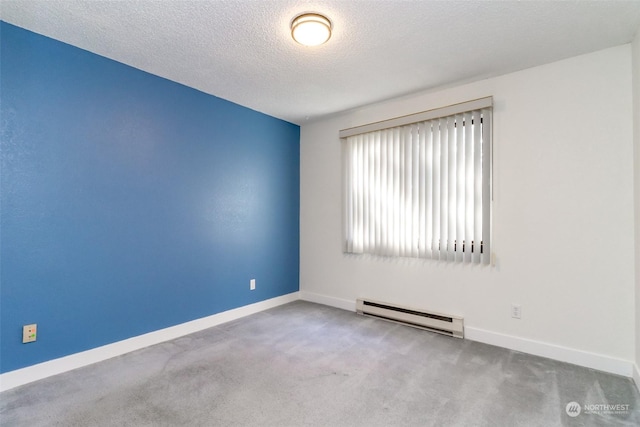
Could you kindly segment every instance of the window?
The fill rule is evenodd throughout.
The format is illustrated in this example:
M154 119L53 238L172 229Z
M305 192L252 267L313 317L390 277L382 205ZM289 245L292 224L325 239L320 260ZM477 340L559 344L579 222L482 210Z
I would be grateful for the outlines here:
M488 264L490 259L491 139L492 97L341 131L344 167L344 252L360 254L364 253L386 256L417 257L451 261Z

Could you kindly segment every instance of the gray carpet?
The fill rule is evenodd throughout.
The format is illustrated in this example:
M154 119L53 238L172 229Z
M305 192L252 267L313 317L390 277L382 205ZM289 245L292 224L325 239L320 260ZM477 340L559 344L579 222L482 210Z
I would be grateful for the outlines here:
M390 426L640 426L640 397L630 379L474 342L452 338L307 302L295 302L204 331L7 391L0 395L0 425L5 426ZM572 400L583 405L620 404L629 405L629 409L613 414L592 406L575 417L569 417L564 409Z

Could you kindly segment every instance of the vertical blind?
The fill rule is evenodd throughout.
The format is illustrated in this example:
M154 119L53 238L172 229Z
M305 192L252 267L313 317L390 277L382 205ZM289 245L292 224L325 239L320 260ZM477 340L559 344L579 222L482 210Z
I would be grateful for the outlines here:
M385 256L418 257L450 261L488 264L490 260L491 122L491 97L472 102L342 131L344 170L344 223L345 251L349 253L365 253Z

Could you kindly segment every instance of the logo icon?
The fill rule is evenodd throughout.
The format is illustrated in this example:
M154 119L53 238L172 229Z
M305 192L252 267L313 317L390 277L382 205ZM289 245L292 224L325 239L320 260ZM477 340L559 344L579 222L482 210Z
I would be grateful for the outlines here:
M575 402L569 402L566 406L565 410L566 410L567 415L571 417L577 417L581 412L581 407L579 403Z

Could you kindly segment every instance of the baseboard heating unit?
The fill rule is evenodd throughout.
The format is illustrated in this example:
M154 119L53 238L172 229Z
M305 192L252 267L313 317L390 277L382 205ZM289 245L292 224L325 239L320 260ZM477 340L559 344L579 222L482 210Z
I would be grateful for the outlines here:
M426 311L416 309L367 299L357 299L356 304L356 312L360 314L375 317L394 322L450 336L460 338L464 338L464 331L463 318L461 317Z

